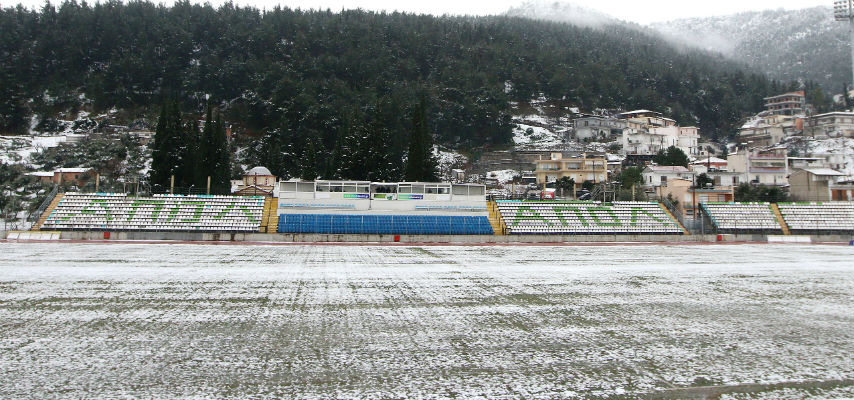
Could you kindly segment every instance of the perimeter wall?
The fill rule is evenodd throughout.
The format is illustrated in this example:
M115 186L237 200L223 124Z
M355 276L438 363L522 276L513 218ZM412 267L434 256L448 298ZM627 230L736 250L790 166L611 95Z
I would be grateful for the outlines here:
M700 235L509 235L505 236L485 235L373 235L351 234L283 234L237 233L159 232L109 232L108 238L104 232L82 231L62 231L60 240L79 240L120 241L131 240L150 241L251 242L288 243L378 243L386 242L421 243L477 244L500 243L610 243L621 242L654 243L719 242L769 242L769 236L764 234ZM812 243L848 243L854 240L854 235L811 235L796 237L803 238L809 237ZM7 231L0 231L0 238L6 240ZM779 235L769 235L773 238Z

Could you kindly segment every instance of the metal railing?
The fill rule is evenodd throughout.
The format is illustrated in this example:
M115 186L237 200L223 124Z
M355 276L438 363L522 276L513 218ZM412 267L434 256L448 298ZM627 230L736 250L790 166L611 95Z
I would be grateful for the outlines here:
M32 212L28 215L27 221L32 222L36 222L49 206L57 194L59 189L59 185L54 185L53 189L49 192L44 200L36 210Z

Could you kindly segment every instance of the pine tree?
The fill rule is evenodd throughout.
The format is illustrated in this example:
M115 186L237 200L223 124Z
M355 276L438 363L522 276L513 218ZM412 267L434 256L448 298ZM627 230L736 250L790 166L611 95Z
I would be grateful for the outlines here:
M653 160L656 164L663 166L679 166L688 167L689 160L686 154L679 148L675 146L671 146L664 150L660 150Z

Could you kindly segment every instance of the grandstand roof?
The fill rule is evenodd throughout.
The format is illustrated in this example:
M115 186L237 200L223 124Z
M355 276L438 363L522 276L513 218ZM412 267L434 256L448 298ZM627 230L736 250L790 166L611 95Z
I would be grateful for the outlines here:
M262 166L257 166L247 171L245 175L249 175L268 176L273 176L273 175L270 171L270 170Z

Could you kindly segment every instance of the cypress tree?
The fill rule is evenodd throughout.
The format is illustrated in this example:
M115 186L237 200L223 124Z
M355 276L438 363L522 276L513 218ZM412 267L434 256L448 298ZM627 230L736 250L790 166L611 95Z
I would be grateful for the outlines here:
M354 125L351 119L346 117L340 132L341 142L338 157L339 163L337 176L342 179L348 179L361 180L365 170L362 163L362 159L361 155L362 147L361 127Z
M391 137L389 129L385 126L381 118L380 107L374 109L371 120L367 125L363 127L363 139L360 144L364 175L361 179L365 179L371 181L392 181L397 179L397 164L399 163L394 162L391 150Z
M315 163L316 157L313 141L311 137L306 137L306 140L303 152L303 156L301 159L301 168L300 177L301 179L311 181L317 179L317 172Z
M213 182L212 174L213 160L211 154L213 143L213 124L212 107L209 101L207 105L204 125L201 129L199 137L199 143L197 147L197 154L198 166L196 175L201 185L207 186L207 178L210 176Z
M221 119L221 114L217 113L213 128L213 132L212 151L209 152L212 161L211 188L212 193L223 194L230 194L231 189L230 180L231 171L230 160L230 154L223 121Z
M412 120L412 127L410 133L410 140L406 165L405 178L408 181L414 181L431 182L437 180L436 167L437 163L432 152L432 137L429 131L426 114L426 102L423 96L417 108L413 111Z
M187 143L184 160L185 178L187 185L193 185L197 188L205 188L204 166L201 154L201 143L200 127L197 119L193 119L193 121L186 122L185 137Z
M165 102L161 110L156 129L152 154L152 166L150 178L152 186L159 185L161 190L166 191L170 186L170 180L173 175L176 179L176 187L179 183L184 165L183 157L186 149L183 132L184 128L181 121L181 115L178 103L174 100Z
M287 176L283 158L284 147L283 140L283 133L281 129L274 129L266 135L262 143L261 155L260 160L261 165L267 167L275 176L283 178Z

